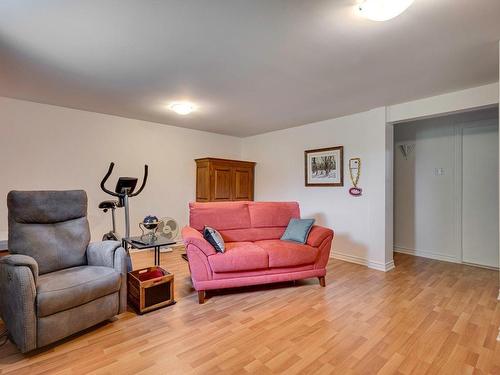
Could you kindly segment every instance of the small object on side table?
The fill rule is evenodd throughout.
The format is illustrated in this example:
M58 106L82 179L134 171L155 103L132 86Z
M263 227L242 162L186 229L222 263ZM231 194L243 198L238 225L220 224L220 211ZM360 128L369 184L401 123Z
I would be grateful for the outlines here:
M177 243L177 241L165 238L160 235L153 241L146 241L141 236L124 238L122 239L124 248L128 244L132 248L141 250L146 249L153 248L155 257L154 262L155 267L160 265L160 248L163 246L168 246L173 245Z
M127 276L128 296L128 303L140 314L142 314L159 308L171 305L176 303L174 296L174 275L158 266L154 266L129 272Z
M139 223L139 228L141 229L142 233L141 239L148 242L152 242L156 240L157 238L156 233L160 222L157 217L152 215L147 215L143 220L143 222Z

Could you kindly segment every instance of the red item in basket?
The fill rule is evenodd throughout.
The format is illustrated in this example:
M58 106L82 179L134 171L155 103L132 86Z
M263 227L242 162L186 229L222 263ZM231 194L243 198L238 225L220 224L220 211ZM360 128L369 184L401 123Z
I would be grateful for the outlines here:
M164 272L161 269L155 268L151 269L147 270L149 271L143 272L138 274L137 277L140 281L143 281L152 279L164 276Z

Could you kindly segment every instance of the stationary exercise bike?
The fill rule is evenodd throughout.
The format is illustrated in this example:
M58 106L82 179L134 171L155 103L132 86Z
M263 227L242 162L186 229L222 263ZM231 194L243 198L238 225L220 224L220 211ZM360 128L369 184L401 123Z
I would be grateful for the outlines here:
M148 165L144 165L144 174L142 183L139 190L135 191L136 185L137 187L138 178L132 177L119 177L114 192L107 189L105 185L112 173L115 164L111 161L109 168L100 185L101 189L108 194L119 199L117 200L109 200L101 202L98 207L105 212L111 209L112 219L112 230L103 235L103 240L110 240L121 241L121 236L117 233L116 228L115 212L116 208L124 208L125 220L125 238L131 237L130 236L129 199L138 195L142 192L146 184L148 176Z

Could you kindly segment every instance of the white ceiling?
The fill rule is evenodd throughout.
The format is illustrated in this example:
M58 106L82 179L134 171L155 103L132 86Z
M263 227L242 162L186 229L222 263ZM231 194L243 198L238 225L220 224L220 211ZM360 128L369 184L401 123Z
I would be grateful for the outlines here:
M0 95L232 135L245 136L294 126L497 81L498 77L498 41L500 37L500 0L418 0L402 15L388 22L380 23L362 19L354 11L355 0L165 0L161 1L103 0L60 1L38 0L2 0L0 4ZM190 116L182 117L165 109L166 102L187 98L199 105L199 110Z

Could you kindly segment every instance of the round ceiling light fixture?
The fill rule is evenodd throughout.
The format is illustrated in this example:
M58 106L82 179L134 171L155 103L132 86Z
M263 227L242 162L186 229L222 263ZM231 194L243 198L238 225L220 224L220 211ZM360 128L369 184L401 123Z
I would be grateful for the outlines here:
M402 13L412 4L414 0L365 0L357 6L360 14L365 18L375 21L386 21L396 17Z
M174 101L176 102L172 102L168 105L168 109L173 111L180 115L187 115L193 112L197 109L195 105L193 103L185 101Z

